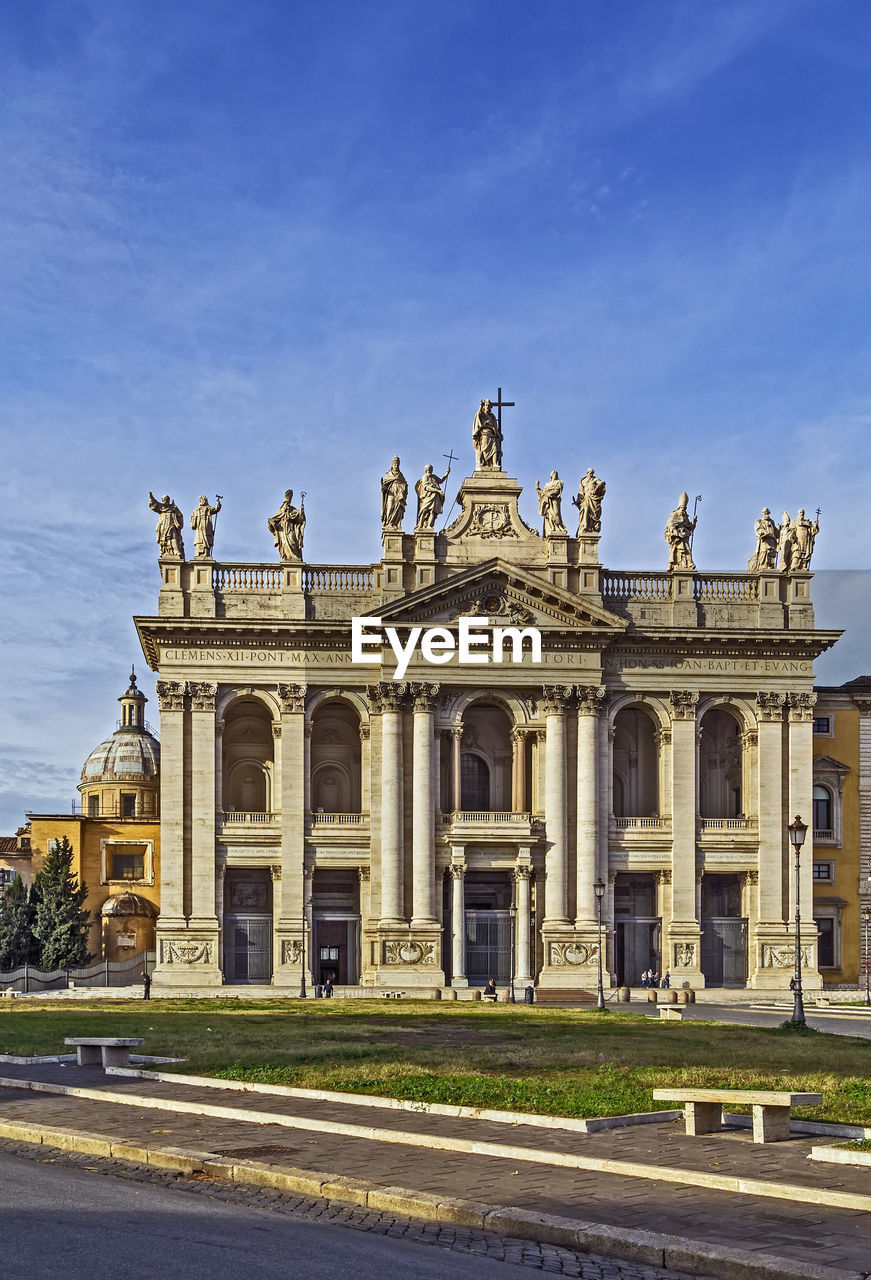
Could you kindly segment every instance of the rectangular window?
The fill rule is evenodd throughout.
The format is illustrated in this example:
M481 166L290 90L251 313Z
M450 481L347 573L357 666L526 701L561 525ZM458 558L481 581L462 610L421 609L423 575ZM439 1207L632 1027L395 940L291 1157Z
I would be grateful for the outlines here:
M831 861L814 861L813 866L813 878L815 882L834 883L835 877L835 864Z
M144 879L145 873L145 856L143 851L127 851L121 852L111 852L110 857L109 880L127 880L131 881Z
M9 868L0 868L0 889L3 889L9 886L15 878L17 873L13 870Z
M320 959L323 961L333 961L338 962L339 958L339 948L337 947L323 946L325 947L320 947Z
M813 734L817 736L833 736L833 716L829 714L815 716L813 720Z
M88 816L93 817L98 817L100 810L100 798L96 795L88 796Z
M823 917L815 921L819 930L818 955L820 968L836 968L835 949L835 919L830 917Z
M136 798L135 794L122 794L121 799L121 816L124 818L132 818L136 816Z

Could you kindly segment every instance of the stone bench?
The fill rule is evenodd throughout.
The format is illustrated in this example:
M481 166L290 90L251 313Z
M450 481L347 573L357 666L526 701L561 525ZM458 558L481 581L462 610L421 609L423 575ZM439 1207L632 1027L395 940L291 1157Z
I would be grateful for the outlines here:
M787 1139L790 1135L790 1107L822 1104L822 1094L736 1089L662 1088L653 1090L653 1099L685 1103L684 1111L687 1136L697 1136L722 1130L722 1104L742 1104L752 1109L753 1139L754 1143L768 1143Z
M682 1008L673 1006L664 1005L658 1007L659 1016L661 1020L682 1020L684 1012Z
M87 1037L67 1037L64 1042L68 1046L76 1047L77 1053L77 1066L102 1065L104 1069L111 1066L129 1066L129 1049L144 1046L144 1038Z

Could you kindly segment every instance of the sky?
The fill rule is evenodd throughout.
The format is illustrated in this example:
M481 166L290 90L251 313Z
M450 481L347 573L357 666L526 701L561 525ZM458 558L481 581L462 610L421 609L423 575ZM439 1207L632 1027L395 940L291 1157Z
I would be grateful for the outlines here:
M132 661L158 721L156 701L130 618L155 612L159 582L149 491L171 494L187 517L199 494L224 494L215 548L218 560L271 561L275 553L265 524L288 487L307 492L306 560L368 563L380 557L379 480L396 451L410 480L451 451L459 456L447 490L474 468L470 428L479 399L505 389L505 469L525 486L520 509L537 525L534 485L558 468L570 494L588 465L607 480L601 555L608 568L666 568L663 526L681 491L703 495L694 551L700 570L744 570L760 509L822 511L814 564L819 623L849 631L819 666L819 680L834 684L871 670L863 639L868 596L871 226L871 7L856 0L541 0L245 0L6 0L0 15L0 832L13 832L27 809L67 811L85 755L113 729Z

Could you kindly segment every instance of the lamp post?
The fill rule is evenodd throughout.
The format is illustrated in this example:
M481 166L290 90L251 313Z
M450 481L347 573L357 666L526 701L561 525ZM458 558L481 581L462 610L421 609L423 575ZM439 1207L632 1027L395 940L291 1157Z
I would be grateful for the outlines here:
M511 931L510 942L510 979L508 999L510 1003L516 1003L515 990L516 957L515 952L516 923L517 909L516 905L512 902L510 909L510 927Z
M605 1002L603 986L602 926L602 903L605 890L605 885L600 877L594 883L594 890L597 902L598 922L598 975L597 1010L605 1010Z
M789 825L788 830L795 853L795 964L794 987L794 1006L791 1021L794 1025L807 1026L803 1003L802 986L802 967L800 921L800 855L807 831L807 825L803 823L801 817L796 815L793 823Z
M306 962L307 958L306 943L307 909L312 902L311 896L305 898L305 869L303 869L303 894L301 924L302 932L302 946L300 987L299 994L300 998L307 998L306 979Z

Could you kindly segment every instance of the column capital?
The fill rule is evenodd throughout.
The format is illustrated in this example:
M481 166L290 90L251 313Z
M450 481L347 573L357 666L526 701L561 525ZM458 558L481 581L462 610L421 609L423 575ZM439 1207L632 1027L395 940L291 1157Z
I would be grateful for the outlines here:
M532 873L532 867L527 864L517 864L514 868L514 878L518 881L527 881L531 879Z
M217 684L205 682L193 682L188 684L188 689L191 699L191 709L194 711L214 713L217 690Z
M281 738L282 731L282 727L280 722L273 722L271 727L272 729L272 734L273 738L277 740Z
M369 740L371 734L370 725L368 724L361 723L359 727L359 735L361 743Z
M293 684L279 683L278 688L279 699L282 713L300 713L305 711L306 686L302 684Z
M440 687L437 683L413 683L406 686L413 699L413 708L415 713L433 713L435 709Z
M672 882L672 873L671 869L663 869L656 873L658 885L670 885Z
M361 884L370 882L370 872L371 870L369 865L360 865L357 869L357 873Z
M758 729L748 729L741 735L742 741L742 745L746 748L750 748L756 746L758 742Z
M756 696L757 710L757 720L765 722L778 721L782 720L783 714L783 708L786 702L786 694L769 691L759 691Z
M282 868L280 864L276 863L269 866L270 873L273 883L280 881L282 877Z
M670 728L660 728L653 731L654 742L657 748L670 745L672 738L672 732Z
M511 743L519 745L525 743L529 730L524 727L514 727L511 731L510 735Z
M754 869L755 870L748 870L742 873L743 882L745 886L749 886L758 885L759 881L759 871Z
M694 720L696 704L699 696L696 691L688 690L671 690L669 696L671 704L673 720Z
M545 714L548 716L565 714L572 696L572 685L544 685L543 692Z
M184 681L157 681L156 686L159 708L161 712L178 711L184 711L184 699L187 687Z
M371 711L378 712L396 712L401 710L403 701L410 688L403 682L383 681L376 684L366 686L366 693Z
M607 691L603 686L589 685L574 685L577 700L579 713L586 715L592 715L599 714L607 708L608 695Z
M465 865L452 863L449 868L450 874L453 880L458 881L463 880L466 870Z
M791 692L788 696L789 713L789 722L808 722L814 719L814 709L818 695L814 692Z

